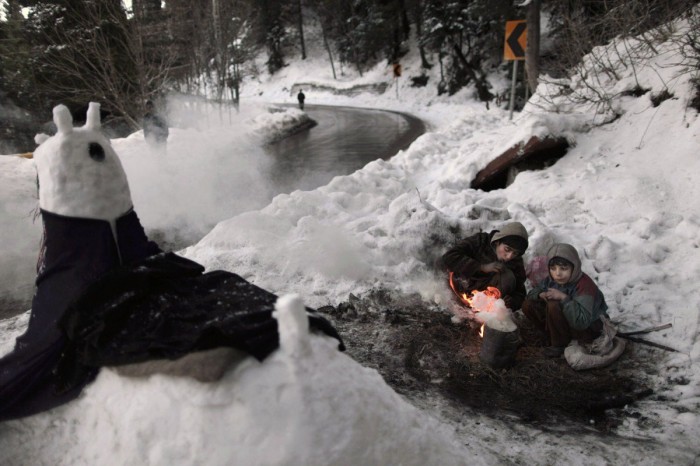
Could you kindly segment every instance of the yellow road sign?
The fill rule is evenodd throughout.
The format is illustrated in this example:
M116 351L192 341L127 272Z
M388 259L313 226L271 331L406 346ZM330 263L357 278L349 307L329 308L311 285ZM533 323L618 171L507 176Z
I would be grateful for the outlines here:
M525 60L525 52L527 45L527 25L525 20L518 20L514 21L507 21L505 31L504 60Z

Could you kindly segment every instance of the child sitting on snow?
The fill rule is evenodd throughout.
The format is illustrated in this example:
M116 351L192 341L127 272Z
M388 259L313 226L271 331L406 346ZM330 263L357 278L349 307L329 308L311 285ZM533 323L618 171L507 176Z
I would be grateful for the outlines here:
M525 284L526 277L522 256L528 246L528 234L524 226L519 222L511 222L489 233L480 232L466 238L447 251L436 263L436 268L452 273L454 290L458 294L464 293L468 294L475 290L482 291L490 286L498 288L505 303L511 309L519 309L526 293Z
M589 343L599 336L603 327L601 316L607 316L607 305L601 291L589 276L582 272L580 258L575 248L570 244L560 243L552 246L547 253L549 272L549 276L543 280L529 292L522 306L523 313L539 328L546 333L549 346L545 348L545 356L550 357L560 357L564 352L565 347L574 339L582 343Z

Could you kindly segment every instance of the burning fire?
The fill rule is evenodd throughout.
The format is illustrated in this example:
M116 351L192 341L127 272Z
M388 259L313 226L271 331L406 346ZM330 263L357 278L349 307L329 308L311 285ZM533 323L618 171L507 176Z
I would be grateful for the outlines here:
M470 296L465 293L459 293L455 287L453 280L453 272L450 272L449 277L449 283L451 288L464 304L476 312L491 312L495 311L495 305L497 300L501 298L501 293L496 287L487 287L487 289L482 291L473 290ZM483 338L484 328L485 324L483 322L479 332L479 336ZM482 297L487 299L481 299Z
M486 290L481 291L473 290L470 297L465 293L459 293L456 289L453 282L453 272L450 272L449 277L449 283L451 288L464 304L471 308L475 308L474 298L479 292L494 299L488 300L487 305L485 309L475 309L475 312L487 312L491 311L496 300L501 299L501 293L497 288L488 286Z

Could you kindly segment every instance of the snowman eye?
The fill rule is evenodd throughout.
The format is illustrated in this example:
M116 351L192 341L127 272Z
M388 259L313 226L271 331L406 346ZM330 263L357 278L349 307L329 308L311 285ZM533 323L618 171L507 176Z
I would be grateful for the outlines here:
M89 156L94 160L100 162L105 159L105 154L104 150L100 144L93 142L90 143L88 148Z

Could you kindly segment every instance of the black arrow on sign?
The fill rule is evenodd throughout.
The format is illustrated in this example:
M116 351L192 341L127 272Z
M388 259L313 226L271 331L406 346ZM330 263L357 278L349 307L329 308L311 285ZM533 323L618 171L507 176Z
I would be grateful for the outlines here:
M525 31L527 27L527 23L523 22L517 24L506 41L511 50L516 58L521 58L525 57L525 52L518 42L518 40Z

